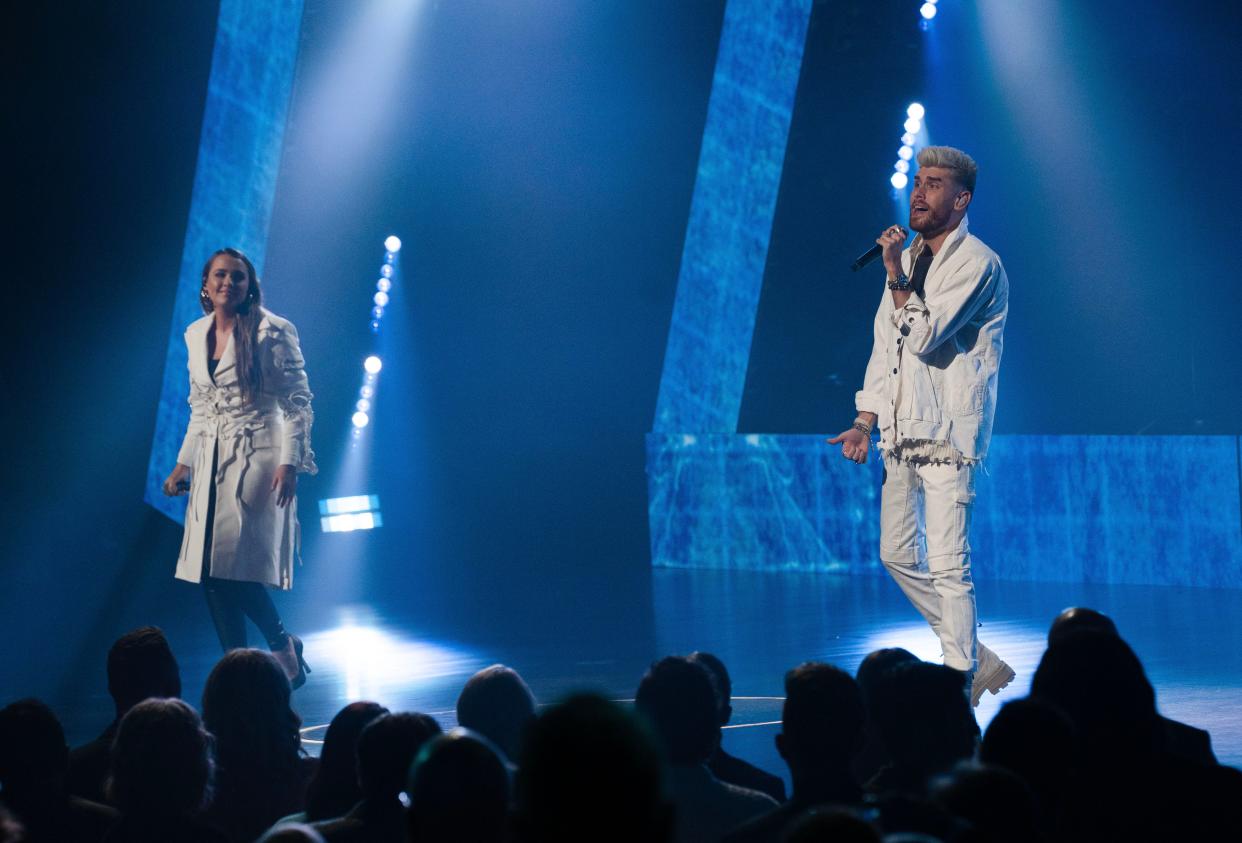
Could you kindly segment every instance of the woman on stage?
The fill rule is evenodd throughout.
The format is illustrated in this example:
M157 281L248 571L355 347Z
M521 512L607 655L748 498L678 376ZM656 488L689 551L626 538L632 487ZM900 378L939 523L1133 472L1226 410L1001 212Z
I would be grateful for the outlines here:
M162 486L168 496L190 493L176 575L180 579L201 584L223 650L247 647L245 617L256 624L296 690L304 683L309 669L302 657L302 641L286 631L266 586L289 590L301 539L296 509L297 472L317 472L309 438L312 422L311 397L295 327L262 307L259 280L251 261L237 249L225 248L214 253L203 268L200 302L206 315L186 328L191 416L175 467Z

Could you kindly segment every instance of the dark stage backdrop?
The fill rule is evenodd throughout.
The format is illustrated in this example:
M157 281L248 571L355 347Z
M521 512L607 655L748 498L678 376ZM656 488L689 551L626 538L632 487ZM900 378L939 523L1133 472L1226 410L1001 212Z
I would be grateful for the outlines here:
M397 31L350 16L357 4L308 0L264 276L271 305L299 325L317 400L316 443L324 473L301 487L307 561L291 611L305 624L342 599L405 603L464 637L502 634L487 622L507 603L522 603L532 629L572 635L565 614L586 603L640 629L625 588L648 562L643 435L650 430L724 3L428 2ZM852 396L866 359L878 278L848 274L844 266L893 216L887 180L907 102L923 100L932 141L967 147L982 165L972 227L1004 257L1014 289L997 431L1029 433L1242 432L1242 388L1231 312L1229 154L1239 133L1238 12L1206 3L1151 6L1136 14L1130 4L945 3L931 33L918 31L911 2L817 3L813 12L741 416L742 432L834 432L850 420ZM130 626L203 611L193 590L170 579L180 531L140 503L214 36L214 3L30 4L14 16L18 94L7 152L18 222L6 231L9 308L0 373L4 439L1 697L55 691L61 668L98 671L109 640ZM387 233L403 238L402 275L386 325L392 343L372 434L371 489L381 495L386 526L361 542L316 535L315 499L337 490L366 331L367 301ZM1049 52L1045 75L1018 79L1003 52L1007 37ZM404 38L402 50L368 49L367 38Z

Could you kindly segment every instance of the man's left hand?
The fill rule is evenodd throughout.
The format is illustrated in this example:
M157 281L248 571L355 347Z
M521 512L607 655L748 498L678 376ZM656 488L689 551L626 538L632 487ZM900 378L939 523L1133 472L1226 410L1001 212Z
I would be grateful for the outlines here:
M297 477L295 468L291 465L281 465L276 470L272 485L271 490L277 493L277 506L282 508L292 501L296 495Z

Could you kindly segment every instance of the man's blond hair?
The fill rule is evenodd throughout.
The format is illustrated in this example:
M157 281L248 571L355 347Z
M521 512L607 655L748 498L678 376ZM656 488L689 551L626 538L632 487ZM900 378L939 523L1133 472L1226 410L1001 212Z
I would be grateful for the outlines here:
M945 146L926 146L917 154L917 162L920 168L936 167L948 170L953 174L954 178L964 189L973 193L975 188L977 173L977 164L971 156L956 148Z

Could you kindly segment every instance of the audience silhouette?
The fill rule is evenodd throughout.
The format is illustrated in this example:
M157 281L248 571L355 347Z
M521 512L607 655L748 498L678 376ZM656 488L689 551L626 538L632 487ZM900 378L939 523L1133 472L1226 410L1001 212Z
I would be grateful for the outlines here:
M227 840L226 836L201 821L201 812L211 797L210 784L212 777L211 738L195 710L181 700L152 698L133 706L121 720L112 750L108 792L123 818L108 834L107 843L155 843L166 840L208 843Z
M766 793L779 802L784 802L786 798L784 780L726 752L721 741L708 761L708 769L721 781ZM714 680L718 698L719 721L722 729L729 724L733 714L731 678L723 661L711 653L697 651L690 654L688 658L707 669Z
M406 783L407 772L423 745L442 731L438 723L428 715L419 713L383 714L370 722L363 730L357 745L358 775L362 798L348 813L341 817L316 823L312 826L330 843L351 843L365 841L385 842L405 840L404 807L399 797Z
M848 673L825 663L806 663L788 672L785 678L785 699L782 715L782 730L775 738L779 754L788 764L793 784L793 795L789 802L747 823L727 838L735 843L784 840L789 829L803 812L817 805L831 804L852 806L861 804L863 794L851 771L851 761L863 744L865 713L858 684Z
M636 709L649 720L669 762L669 790L676 809L674 840L683 843L691 841L716 841L743 823L775 807L777 802L766 794L722 782L713 776L705 764L718 745L720 729L717 695L709 671L686 657L671 656L654 663L640 682L635 699Z
M665 797L664 774L658 748L645 724L617 705L593 694L577 694L548 709L533 723L523 747L515 782L514 835L518 843L576 843L587 840L602 843L627 843L632 840L664 843L673 837L673 809Z
M363 797L358 783L357 748L360 736L367 725L389 711L378 703L362 701L348 704L335 715L325 733L317 771L308 786L305 811L287 818L291 822L309 823L343 816Z
M299 729L302 721L290 706L290 687L287 675L271 653L255 649L234 649L221 658L209 675L203 694L203 721L215 739L217 775L215 800L208 810L208 819L238 843L249 843L280 818L303 809L308 782L315 770L315 762L303 755Z
M456 710L458 724L485 737L500 750L505 761L510 762L517 758L523 733L535 716L536 700L526 683L516 671L504 665L496 664L478 671L466 683L457 699Z
M66 787L69 792L92 801L105 802L104 784L108 772L110 752L120 721L133 706L148 698L172 698L182 695L179 667L163 631L156 627L147 626L130 631L116 640L110 649L107 658L107 675L108 691L115 705L115 718L96 739L71 751Z
M434 737L423 747L410 770L406 799L406 827L410 843L452 843L457 840L475 843L501 843L507 834L510 793L510 775L501 751L483 736L462 727L445 734Z
M18 700L0 711L0 803L10 811L24 829L23 839L27 843L61 843L65 841L101 841L117 817L117 812L108 807L68 794L64 787L69 752L61 725L50 708L37 699Z

